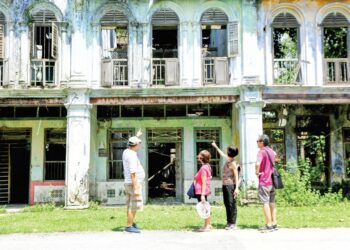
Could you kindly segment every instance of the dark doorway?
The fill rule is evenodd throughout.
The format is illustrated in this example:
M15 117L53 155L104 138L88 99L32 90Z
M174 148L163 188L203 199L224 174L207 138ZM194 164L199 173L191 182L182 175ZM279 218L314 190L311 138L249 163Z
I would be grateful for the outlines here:
M330 158L330 122L328 116L318 116L297 116L297 123L298 155L300 160L305 161L309 161L311 166L310 173L311 182L313 187L318 189L323 189L322 186L330 187L331 183Z
M153 143L148 146L149 154L148 158L149 162L149 198L159 198L176 197L176 178L175 163L174 159L171 155L175 149L175 143Z
M11 172L10 199L10 203L15 204L25 204L29 202L29 191L30 161L30 145L25 141L20 141L16 142L10 142L10 158Z

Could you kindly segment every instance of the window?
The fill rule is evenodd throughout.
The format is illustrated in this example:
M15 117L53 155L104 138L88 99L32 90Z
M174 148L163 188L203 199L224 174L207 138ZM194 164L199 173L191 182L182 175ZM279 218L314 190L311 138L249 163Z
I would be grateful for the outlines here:
M270 146L277 154L277 156L281 163L285 164L286 163L285 144L285 130L283 129L275 128L271 128L269 129L264 129L264 134L268 135L270 139Z
M211 160L210 164L212 168L212 173L213 177L220 177L220 156L216 150L212 147L211 142L215 141L218 146L220 147L221 143L221 132L219 128L215 129L196 129L195 131L195 135L196 157L200 151L204 150L208 150L211 154ZM197 167L200 168L200 164L198 164Z
M121 12L116 10L113 10L108 12L102 17L101 22L101 34L102 56L102 86L108 87L115 86L124 86L128 85L128 43L129 45L128 21L127 17Z
M344 160L345 174L347 178L350 178L350 128L344 128L343 130L343 134L344 152Z
M178 45L178 26L179 20L177 14L173 11L169 9L160 9L153 14L152 21L152 47L153 51L152 58L152 85L178 85L179 83L178 76L179 78Z
M134 131L132 130L114 130L109 132L109 149L108 170L108 179L124 179L123 170L122 155L124 150L127 148L127 143L128 139L132 136Z
M236 22L229 23L227 15L220 10L215 8L213 8L206 11L201 17L202 39L202 58L203 84L228 84L228 57L235 57L238 53L238 23Z
M350 81L349 76L349 62L348 58L349 53L348 49L349 43L348 37L349 23L346 17L339 13L335 12L330 14L324 19L322 24L323 28L323 42L324 62L324 66L325 74L324 76L326 83L347 83Z
M56 62L58 51L58 30L57 21L55 15L51 11L43 10L38 12L32 16L33 22L31 36L31 86L44 86L51 85L55 84L56 80L55 73Z
M65 180L66 155L66 129L46 129L45 132L45 180Z
M273 62L274 84L290 84L298 82L301 82L301 68L299 58L299 23L293 15L289 13L282 13L276 16L272 24L273 51L274 57Z

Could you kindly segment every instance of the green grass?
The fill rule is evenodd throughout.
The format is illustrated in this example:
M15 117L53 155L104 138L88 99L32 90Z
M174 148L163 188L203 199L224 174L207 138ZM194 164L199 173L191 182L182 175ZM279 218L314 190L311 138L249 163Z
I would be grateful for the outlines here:
M36 207L27 209L23 212L13 214L9 213L0 215L0 234L19 233L46 232L65 232L88 231L121 231L125 225L126 215L125 207L111 208L98 208L83 210L64 210L63 208L45 209L39 209ZM317 228L350 227L350 203L341 203L333 206L299 207L281 207L278 209L279 225L285 228L306 228L310 227ZM144 212L137 213L137 223L145 230L191 230L202 225L202 221L197 215L193 206L181 205L183 206L165 206L147 205ZM238 207L238 226L241 228L258 228L264 224L261 206ZM214 228L223 228L225 223L225 211L223 206L214 206L213 209L212 219Z

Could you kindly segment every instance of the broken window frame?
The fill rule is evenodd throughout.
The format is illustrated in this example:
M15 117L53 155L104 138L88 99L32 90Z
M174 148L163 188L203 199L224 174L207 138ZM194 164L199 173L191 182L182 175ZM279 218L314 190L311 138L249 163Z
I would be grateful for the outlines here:
M110 129L107 134L108 149L107 168L107 180L109 181L124 180L123 166L122 157L123 151L127 148L127 144L128 138L129 138L135 134L135 129L133 128L118 128L114 129ZM116 143L124 144L119 146L116 149L121 151L120 153L121 157L117 159L113 159L113 144L115 144ZM120 139L113 139L112 137L113 133L123 133L128 134L127 137Z
M121 12L117 10L112 10L105 13L101 19L100 24L101 27L100 32L101 40L100 38L101 50L101 87L114 87L127 86L129 85L128 62L128 55L130 39L129 22L126 16ZM118 48L119 41L118 36L120 30L126 33L122 36L126 39L125 43L121 43L121 48ZM109 45L107 45L108 41L105 41L105 39L109 39ZM112 43L110 39L113 39L113 45L110 43ZM111 46L116 46L117 47L109 48ZM106 34L108 35L108 38L105 38ZM104 31L109 30L109 33Z
M300 57L301 54L300 25L298 21L292 13L287 12L283 12L275 16L271 25L271 43L272 63L273 67L272 68L273 84L278 85L278 84L283 85L287 85L291 84L302 83L303 79L302 78L302 69ZM287 28L292 29L296 29L297 37L297 54L296 58L275 58L275 43L274 39L275 35L275 29L285 29ZM288 20L283 20L284 24L279 23L275 23L276 19L281 15L289 15L289 18L294 17L296 24L288 23ZM282 75L277 71L282 71ZM287 79L282 79L285 77Z
M279 162L277 163L282 163L285 169L286 159L286 146L285 139L286 135L285 130L284 128L278 128L272 127L270 128L264 128L264 134L268 135L268 136L270 139L270 146L277 154L277 159L279 159ZM273 134L273 131L279 131L283 134L283 138L280 140L276 140L276 138ZM279 154L280 148L283 152L283 154Z
M345 127L344 126L342 135L343 143L343 148L344 170L345 178L350 179L350 136L347 139L346 133L349 133L349 136L350 134L350 127ZM347 147L349 147L349 150L347 155L347 153Z
M180 21L175 11L171 9L167 8L157 10L152 17L151 27L152 27L151 33L152 39L151 38L152 47L151 74L151 85L160 86L178 86L180 83L179 78L180 74L179 61L179 56L180 34ZM172 57L155 57L153 53L153 40L155 27L176 27L177 35L176 56ZM163 22L154 18L164 18ZM167 13L172 16L166 17ZM163 17L159 17L156 15L163 15ZM176 18L176 21L172 20L172 18ZM167 18L169 18L169 22L167 22Z
M332 15L337 14L335 15L340 15L346 19L346 16L339 12L334 12L328 14L323 20L321 24L322 32L321 34L322 38L322 45L323 67L324 72L323 76L323 80L325 84L346 84L350 83L350 27L350 23L344 24L332 24L326 23L328 18ZM325 53L325 30L330 28L347 28L347 39L346 37L347 42L346 46L347 46L347 58L326 58Z
M197 157L199 150L198 144L201 143L207 143L208 145L209 146L204 149L207 150L211 153L211 158L212 156L210 163L212 170L212 178L217 179L221 178L221 161L219 153L211 146L211 143L215 140L216 143L220 148L222 144L222 132L221 128L217 128L211 127L212 128L204 127L197 127L195 128L194 129L194 143L195 161L195 165L198 167L195 169L199 170L201 166L198 162ZM210 131L218 134L218 138L199 138L198 136L198 132L201 131ZM215 162L215 165L212 163Z
M60 28L58 22L53 12L45 9L40 11L36 13L32 16L33 20L30 26L31 27L30 38L31 51L30 54L30 86L35 87L57 86L58 66L58 54L59 50ZM47 31L51 31L51 41L46 41L45 44L50 47L46 56L44 54L45 48L42 48L41 55L36 48L39 42L36 37L37 33L40 28ZM50 40L50 39L46 37L44 40ZM37 20L40 19L42 14L42 20Z
M66 158L66 154L63 156L64 160L58 160L52 161L47 160L47 150L49 150L51 144L52 145L63 145L63 147L66 147L66 128L46 128L44 131L45 138L44 151L45 152L44 157L44 181L60 181L65 180ZM64 136L57 138L50 138L50 133L57 134L55 135L61 134ZM48 171L49 167L50 168L55 169L53 170Z

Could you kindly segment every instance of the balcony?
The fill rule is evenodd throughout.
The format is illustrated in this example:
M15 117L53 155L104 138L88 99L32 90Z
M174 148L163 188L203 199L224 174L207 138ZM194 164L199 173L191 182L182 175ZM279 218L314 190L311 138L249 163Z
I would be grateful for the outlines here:
M274 67L273 71L274 77L274 84L281 85L285 85L296 84L301 82L301 70L300 63L299 59L274 59Z
M123 49L124 50L108 50L104 51L102 62L102 87L128 86L128 66L127 51Z
M172 86L179 85L179 62L177 58L153 58L152 61L152 85L161 86Z
M229 77L228 58L226 57L206 57L202 59L203 84L206 85L228 85L229 81Z
M348 84L349 82L349 61L346 57L341 59L324 59L324 74L325 84Z
M30 67L31 77L30 85L34 87L55 86L56 86L55 73L55 69L56 61L51 59L33 59L32 58Z

